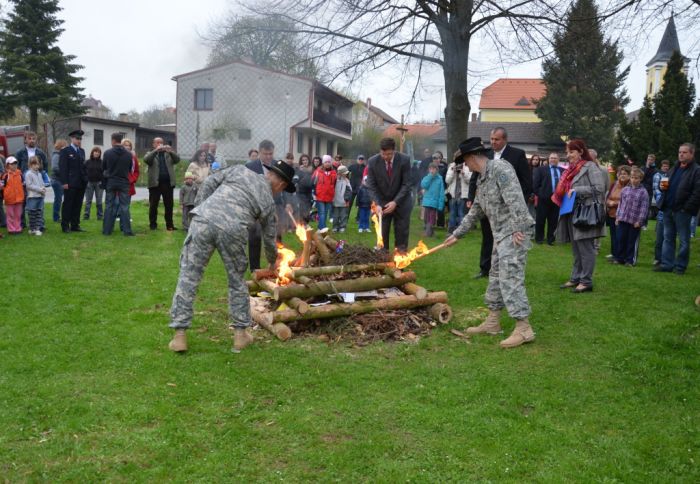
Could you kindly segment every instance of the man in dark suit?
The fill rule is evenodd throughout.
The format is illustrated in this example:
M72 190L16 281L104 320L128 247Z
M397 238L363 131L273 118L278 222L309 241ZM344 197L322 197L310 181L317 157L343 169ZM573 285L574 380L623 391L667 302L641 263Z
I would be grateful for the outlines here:
M532 192L532 181L526 156L523 150L507 145L507 133L504 127L495 127L490 134L491 149L486 154L489 159L505 159L513 166L522 190L526 203ZM482 241L480 260L480 270L474 278L488 277L491 266L491 256L493 248L493 237L488 219L485 217L481 219ZM477 181L479 176L479 172L474 172L470 180L467 207L470 208L475 198Z
M536 243L543 243L545 222L547 225L547 233L546 240L549 245L554 245L555 233L558 221L559 213L559 207L551 200L551 196L554 192L564 170L558 166L559 160L559 155L555 152L551 152L548 159L549 166L542 165L535 170L533 174L533 192L538 198L536 213L535 238Z
M411 192L411 163L409 157L395 151L395 141L391 138L385 138L380 141L380 153L368 159L368 174L366 183L372 199L376 206L375 210L382 213L382 235L385 248L389 248L389 237L391 224L394 224L395 248L401 252L407 252L411 211L413 206Z
M64 191L61 220L62 229L64 233L75 232L85 232L80 226L80 219L82 208L82 203L87 183L87 173L85 163L85 153L81 146L81 141L84 134L83 130L76 130L69 133L71 143L60 151L59 158L59 175Z

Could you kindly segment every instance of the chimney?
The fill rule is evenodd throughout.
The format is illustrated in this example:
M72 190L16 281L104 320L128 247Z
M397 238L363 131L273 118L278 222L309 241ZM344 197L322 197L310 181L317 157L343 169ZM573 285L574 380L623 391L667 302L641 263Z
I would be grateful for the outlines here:
M118 120L122 122L127 122L129 121L127 113L119 113L118 116Z
M368 110L371 107L372 103L372 99L368 97L366 103Z
M471 122L477 122L477 113L471 113Z

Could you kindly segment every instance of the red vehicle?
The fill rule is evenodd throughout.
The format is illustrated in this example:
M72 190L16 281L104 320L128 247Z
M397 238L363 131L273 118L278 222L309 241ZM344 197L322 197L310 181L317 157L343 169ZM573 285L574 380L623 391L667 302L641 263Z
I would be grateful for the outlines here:
M14 154L24 146L24 133L29 130L29 126L25 125L18 126L0 126L0 156L4 159Z

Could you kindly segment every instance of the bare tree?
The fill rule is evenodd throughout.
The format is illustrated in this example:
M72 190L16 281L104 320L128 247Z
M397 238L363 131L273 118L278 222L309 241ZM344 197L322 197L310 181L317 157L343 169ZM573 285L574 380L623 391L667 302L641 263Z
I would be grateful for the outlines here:
M209 66L218 65L235 60L248 59L257 65L311 78L319 78L322 69L318 61L312 60L304 41L295 31L287 19L271 14L241 16L238 12L232 11L225 17L212 23L205 34L201 35L202 39L211 49L207 62ZM275 31L269 30L269 26L275 26Z
M646 41L650 33L663 30L671 16L673 16L683 48L682 54L691 58L695 61L697 70L700 59L700 35L697 35L697 26L700 21L700 0L612 0L620 2L613 18L615 27L611 34L617 33L617 39L614 35L610 35L628 50L634 52L642 42Z
M561 19L571 2L564 0L417 0L272 0L261 7L259 3L246 5L247 9L258 14L272 12L290 21L296 33L308 36L319 56L331 55L340 60L335 70L335 75L344 74L352 81L368 71L382 69L384 77L390 76L414 83L414 97L425 69L429 66L437 66L443 73L446 100L445 115L447 126L448 153L456 150L458 144L467 134L467 123L470 112L468 74L472 42L477 38L481 45L490 45L495 65L503 63L541 58L547 55L550 48L548 36L541 33L549 31L552 25L562 25ZM623 3L613 5L601 15L611 16L637 0L618 0Z

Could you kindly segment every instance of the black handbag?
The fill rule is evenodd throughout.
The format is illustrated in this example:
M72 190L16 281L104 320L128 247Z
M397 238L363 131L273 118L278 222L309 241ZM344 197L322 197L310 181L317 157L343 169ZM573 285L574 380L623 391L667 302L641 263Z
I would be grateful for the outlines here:
M605 220L604 213L604 207L597 200L590 204L586 204L582 203L577 200L575 203L572 219L572 224L579 229L588 229L603 226Z
M603 226L605 222L605 209L603 204L599 203L595 189L593 189L594 199L592 203L586 204L577 197L574 203L574 207L572 217L572 223L574 227L581 229L589 229Z

